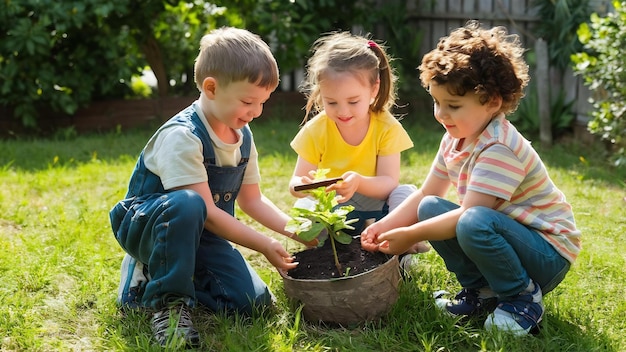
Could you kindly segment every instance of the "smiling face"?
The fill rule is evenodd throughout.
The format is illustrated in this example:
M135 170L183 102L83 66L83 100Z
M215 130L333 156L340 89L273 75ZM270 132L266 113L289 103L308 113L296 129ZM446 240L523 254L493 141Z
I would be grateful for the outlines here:
M232 129L241 129L255 118L260 116L262 112L264 103L268 100L273 89L266 87L261 87L247 81L239 81L230 83L226 86L220 85L218 81L211 77L205 80L203 87L204 93L209 101L208 111L204 111L208 121L215 130L214 124L217 123L225 125Z
M501 105L501 99L495 98L482 105L480 101L480 95L472 92L469 92L462 96L451 94L445 85L436 84L434 81L430 83L429 91L434 101L434 115L437 121L444 126L446 130L453 138L460 139L464 139L466 144L473 142L482 132L486 126L498 111Z
M370 104L377 94L379 85L378 83L372 86L368 82L365 74L361 75L350 72L334 72L325 74L325 76L320 82L320 93L324 109L329 118L335 122L340 130L345 127L365 126L369 126L369 112Z

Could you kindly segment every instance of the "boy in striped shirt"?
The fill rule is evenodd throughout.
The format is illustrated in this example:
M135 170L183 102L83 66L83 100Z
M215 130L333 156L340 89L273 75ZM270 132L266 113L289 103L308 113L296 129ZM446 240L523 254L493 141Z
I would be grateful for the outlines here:
M542 296L552 290L562 281L581 249L580 233L577 229L571 207L563 194L552 182L542 161L530 144L505 117L516 109L529 80L528 67L523 58L523 50L516 35L509 35L504 27L484 29L474 20L439 41L437 48L425 55L420 66L420 79L433 98L435 118L446 130L431 169L420 190L408 198L393 212L364 230L361 239L363 248L394 254L402 253L416 242L427 240L443 259L448 269L455 274L463 289L452 300L436 296L436 304L450 314L457 316L479 316L486 314L485 326L523 336L537 327L544 313ZM444 199L451 185L456 189L459 205Z

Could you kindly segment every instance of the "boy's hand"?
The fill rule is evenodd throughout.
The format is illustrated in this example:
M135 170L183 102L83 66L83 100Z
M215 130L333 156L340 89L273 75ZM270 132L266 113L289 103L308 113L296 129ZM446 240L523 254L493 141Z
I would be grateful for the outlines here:
M274 239L269 239L268 245L266 247L263 253L264 255L272 265L279 269L288 270L292 269L296 267L298 263L293 262L294 258L284 249L280 242Z
M361 234L360 239L362 248L368 251L372 252L379 251L378 237L380 233L380 224L374 223L367 227Z
M407 252L415 243L410 237L406 230L408 228L397 228L386 232L367 235L366 246L371 246L375 243L380 251L387 254L398 255ZM362 245L363 247L363 236L361 236ZM365 233L369 228L364 231Z

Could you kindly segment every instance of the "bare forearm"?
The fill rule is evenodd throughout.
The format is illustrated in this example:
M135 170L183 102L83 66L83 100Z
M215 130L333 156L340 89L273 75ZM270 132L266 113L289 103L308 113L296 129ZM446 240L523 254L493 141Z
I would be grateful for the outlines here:
M410 226L406 227L407 234L415 242L427 240L432 241L440 241L450 239L456 237L456 225L461 214L463 214L461 208L445 213L433 218L418 222Z
M244 224L234 217L219 209L220 210L210 214L205 222L205 228L210 231L229 241L259 252L264 253L268 239L267 237L259 233L250 227Z
M360 178L359 186L357 192L363 195L368 197L382 200L386 200L389 196L392 191L398 186L398 181L393 178L389 176L375 176L373 177L359 176Z
M423 197L421 190L419 190L412 194L395 209L389 214L382 219L378 221L384 232L395 228L410 226L418 222L417 212L418 206Z
M244 204L244 203L239 204L240 208L247 214L262 225L276 232L288 236L292 234L284 230L285 226L290 217L286 214L265 197L263 195L258 201Z

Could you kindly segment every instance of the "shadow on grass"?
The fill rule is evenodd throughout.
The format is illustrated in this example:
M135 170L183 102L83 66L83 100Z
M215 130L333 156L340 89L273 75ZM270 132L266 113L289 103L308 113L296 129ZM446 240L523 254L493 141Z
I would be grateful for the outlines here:
M383 330L376 335L387 333L406 337L407 341L403 341L403 345L407 345L407 350L424 350L473 351L477 350L477 346L481 346L487 350L521 351L618 351L619 343L601 332L590 332L588 326L578 326L562 317L550 311L550 294L546 297L548 308L539 332L522 338L511 336L505 333L485 331L483 327L484 319L477 319L465 321L447 316L436 307L430 290L423 288L423 282L408 281L403 283L400 288L400 297L386 319L386 323L376 328Z
M136 159L145 144L158 126L149 126L139 129L123 130L74 136L63 139L42 139L0 140L0 169L15 169L29 171L45 170L54 167L62 167L71 168L81 164L99 160L114 164L129 159ZM581 180L594 179L610 185L624 186L626 179L626 168L617 169L608 164L601 145L586 145L570 139L556 142L551 149L544 149L536 146L541 157L549 168L557 168L565 170ZM250 124L261 159L265 155L282 154L290 157L295 155L289 144L299 129L300 117L270 117L263 116ZM415 147L405 153L416 153L435 156L443 130L432 118L406 116L401 120L414 142Z
M276 344L288 344L280 341L284 338L289 339L290 329L286 327L282 329L276 329L277 321L283 321L286 312L262 312L252 317L241 315L223 313L217 314L210 311L204 307L200 306L191 310L193 323L200 335L200 347L195 350L202 351L246 351L261 350L265 351L282 350L288 350L284 348L277 348ZM165 348L159 347L152 335L151 326L151 315L146 311L133 310L124 315L120 314L118 319L112 327L119 341L117 346L120 350L137 351L158 351L169 350L173 351L186 350L181 344L181 340L170 341Z
M57 167L64 168L73 168L82 164L98 160L115 163L121 158L130 158L135 159L139 154L154 130L146 128L126 131L87 134L65 139L38 139L0 140L0 169L16 169L26 171L39 171Z

